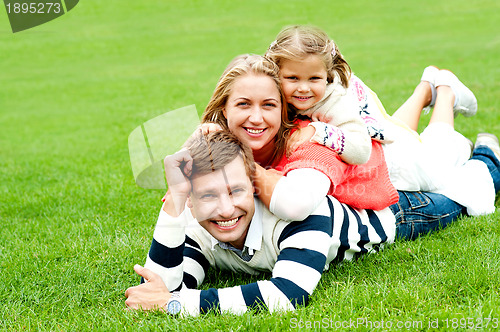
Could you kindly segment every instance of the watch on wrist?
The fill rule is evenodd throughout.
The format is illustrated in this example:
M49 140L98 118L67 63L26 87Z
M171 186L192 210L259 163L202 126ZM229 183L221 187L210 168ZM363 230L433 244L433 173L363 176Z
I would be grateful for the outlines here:
M171 296L166 305L166 309L168 313L172 315L176 315L180 313L182 306L180 300L180 293L178 291L171 293Z

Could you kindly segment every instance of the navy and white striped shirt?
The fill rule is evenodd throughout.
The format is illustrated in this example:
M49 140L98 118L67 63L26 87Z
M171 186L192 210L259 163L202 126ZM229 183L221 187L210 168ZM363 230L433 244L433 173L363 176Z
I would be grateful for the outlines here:
M357 210L340 203L334 198L328 196L309 217L302 221L289 221L281 220L269 212L259 200L255 200L256 210L250 226L245 244L254 255L247 262L232 250L222 248L207 231L200 226L187 209L178 217L174 218L161 210L145 266L160 275L170 291L180 290L181 301L184 315L195 315L212 310L219 312L243 313L250 308L259 310L264 308L272 312L279 310L292 310L298 305L306 305L322 274L332 261L342 261L360 254L378 250L383 244L393 242L395 235L395 217L388 208L381 211ZM215 267L228 270L256 275L264 271L272 273L272 278L245 285L219 289L197 290L210 267Z

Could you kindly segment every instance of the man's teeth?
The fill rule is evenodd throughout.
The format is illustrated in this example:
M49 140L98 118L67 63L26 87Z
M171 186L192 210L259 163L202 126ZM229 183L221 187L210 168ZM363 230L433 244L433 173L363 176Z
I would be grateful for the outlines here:
M247 131L253 134L258 134L264 131L264 129L249 129L248 127Z
M232 226L236 224L238 220L238 217L231 220L225 221L216 221L217 224L222 227L228 227Z

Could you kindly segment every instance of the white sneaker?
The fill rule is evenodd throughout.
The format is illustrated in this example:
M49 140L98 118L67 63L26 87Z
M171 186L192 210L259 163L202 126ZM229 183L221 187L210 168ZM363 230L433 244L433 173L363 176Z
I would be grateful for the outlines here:
M493 134L487 133L479 133L476 140L475 147L476 148L480 146L486 146L492 150L496 157L500 160L500 147L498 138Z
M442 85L450 87L453 91L455 95L454 112L455 117L460 113L467 117L470 117L476 114L477 110L477 100L472 91L463 84L458 78L458 77L448 70L440 70L438 74L435 79L435 86L437 87Z
M425 107L424 106L424 110L426 115L431 109L434 105L436 100L436 96L437 92L436 93L435 79L440 70L437 67L433 66L429 66L424 69L421 79L421 81L426 81L430 83L432 96L430 104Z

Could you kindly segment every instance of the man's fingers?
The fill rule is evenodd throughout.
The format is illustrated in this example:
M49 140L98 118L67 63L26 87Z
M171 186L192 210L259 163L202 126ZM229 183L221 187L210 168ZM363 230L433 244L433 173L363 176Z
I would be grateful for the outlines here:
M141 309L140 303L139 305L134 299L131 299L127 298L127 300L125 302L126 306L126 310L130 311L135 310L133 311Z
M132 290L133 287L129 287L125 292L125 297L128 298L129 298L130 294L131 294ZM126 300L126 303L128 306L127 302Z
M186 162L183 169L183 173L188 177L190 177L192 172L192 168L193 160L191 159Z
M144 278L147 282L136 286L130 287L125 291L125 296L126 298L125 303L127 307L133 310L153 310L162 309L167 302L170 296L170 293L159 275L148 269L136 264L134 267L136 273Z
M134 266L134 271L145 279L145 281L149 281L157 275L152 271L137 264L135 265Z

